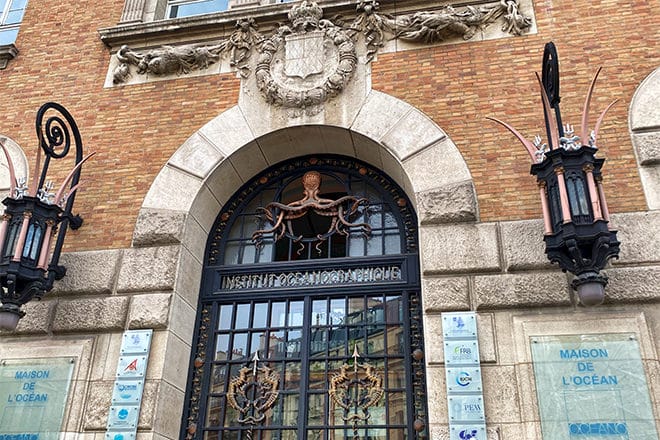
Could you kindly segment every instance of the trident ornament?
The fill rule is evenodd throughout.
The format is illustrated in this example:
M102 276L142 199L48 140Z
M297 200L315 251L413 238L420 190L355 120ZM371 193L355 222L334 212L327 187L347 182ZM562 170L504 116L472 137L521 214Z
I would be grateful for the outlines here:
M240 415L236 422L250 427L247 433L247 439L252 440L252 432L254 427L265 420L267 411L272 408L279 396L279 374L266 366L258 366L260 359L256 351L252 360L252 367L243 367L230 381L227 394L227 400L230 406L238 411Z
M352 425L355 440L359 440L358 429L358 423L367 421L370 417L369 408L377 404L384 394L383 377L374 366L367 363L358 363L360 357L356 343L352 356L354 360L353 365L345 364L331 377L328 393L331 398L339 407L343 408L343 420Z

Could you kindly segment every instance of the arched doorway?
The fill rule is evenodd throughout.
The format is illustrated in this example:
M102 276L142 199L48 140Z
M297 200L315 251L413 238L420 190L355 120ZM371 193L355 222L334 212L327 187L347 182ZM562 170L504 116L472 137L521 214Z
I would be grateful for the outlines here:
M353 158L317 155L298 158L275 165L246 183L220 211L207 243L182 427L182 438L219 439L412 439L425 432L426 420L425 383L416 216L403 190L381 171Z

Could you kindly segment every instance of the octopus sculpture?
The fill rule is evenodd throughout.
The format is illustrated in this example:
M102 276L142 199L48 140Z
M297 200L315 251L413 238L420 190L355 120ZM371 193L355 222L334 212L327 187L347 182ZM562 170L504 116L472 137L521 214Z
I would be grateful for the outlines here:
M320 252L319 245L330 236L337 233L348 236L348 228L360 228L364 235L368 236L371 231L370 225L363 223L353 223L349 220L357 211L360 205L368 202L367 198L360 198L348 195L335 200L320 198L319 193L321 182L321 174L315 170L303 174L302 180L304 198L287 204L272 202L265 206L257 209L272 226L271 228L258 230L253 233L252 240L258 247L262 246L264 234L275 233L275 242L287 235L302 246L298 251L299 255L304 248L303 235L298 235L294 233L291 221L303 217L311 211L321 216L333 218L327 232L317 234L315 238L319 242L316 246L317 251Z

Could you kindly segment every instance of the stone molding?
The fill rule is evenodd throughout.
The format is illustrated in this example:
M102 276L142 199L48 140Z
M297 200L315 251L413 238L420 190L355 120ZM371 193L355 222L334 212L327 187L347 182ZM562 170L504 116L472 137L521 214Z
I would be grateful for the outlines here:
M629 114L629 125L633 144L636 154L642 184L649 208L655 210L660 209L660 107L658 103L660 99L660 67L643 80L635 92L630 105Z
M6 68L9 62L17 56L19 52L18 48L12 43L7 45L0 45L0 71Z
M315 2L306 0L299 4L263 6L258 9L230 11L172 20L139 24L140 8L147 8L145 0L126 0L121 25L99 30L102 40L114 50L106 86L169 78L191 73L206 74L235 70L245 79L254 68L261 73L260 88L268 101L297 107L309 105L308 101L322 101L340 92L352 75L357 58L350 44L364 46L361 63L369 64L378 53L450 42L517 36L535 31L532 3L528 0L476 1L472 4L454 6L445 2L399 10L386 4L382 13L380 3L374 0L358 1L357 8L353 2L338 1L322 3L328 12L322 20L323 11ZM333 74L325 75L325 84L309 88L308 96L298 96L298 87L289 89L285 82L279 83L263 77L271 75L270 62L290 35L313 34L312 30L325 33L327 41L337 43L341 63ZM268 62L255 65L249 61L255 53ZM279 24L287 11L292 26ZM193 34L198 41L191 43L186 32ZM299 20L300 28L292 18L306 16L305 20ZM145 47L144 41L155 41L151 47ZM349 14L353 15L352 22L344 19ZM221 58L229 58L229 63L221 63ZM230 24L235 21L234 29L230 32ZM245 12L251 13L250 18L245 18ZM141 48L132 49L136 42ZM259 32L260 27L268 31L264 33Z

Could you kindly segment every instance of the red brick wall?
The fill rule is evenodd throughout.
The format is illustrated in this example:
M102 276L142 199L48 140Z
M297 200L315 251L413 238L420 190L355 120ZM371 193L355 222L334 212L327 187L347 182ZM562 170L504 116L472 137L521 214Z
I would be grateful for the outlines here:
M459 44L379 56L373 67L373 87L407 101L429 115L449 134L464 155L476 184L482 220L489 221L540 217L539 202L525 151L512 136L483 118L490 115L508 121L530 137L542 131L542 116L533 71L540 68L543 44L552 39L557 44L562 65L563 119L578 126L584 94L597 65L605 66L593 105L594 115L615 97L621 99L604 123L600 142L605 158L605 184L612 212L644 210L645 206L627 126L627 110L635 88L660 62L658 50L660 18L648 1L545 1L536 1L536 17L540 34L487 42ZM35 152L34 117L39 106L50 99L62 103L72 112L80 127L87 150L99 152L82 173L86 186L77 199L77 210L87 221L84 227L68 236L67 250L129 247L137 213L144 197L159 170L182 143L201 126L237 102L239 82L233 74L188 78L107 89L103 88L110 54L100 40L96 29L117 24L124 0L102 2L52 0L46 3L30 1L17 42L21 54L0 74L0 88L5 106L0 123L0 133L17 140L32 161Z

